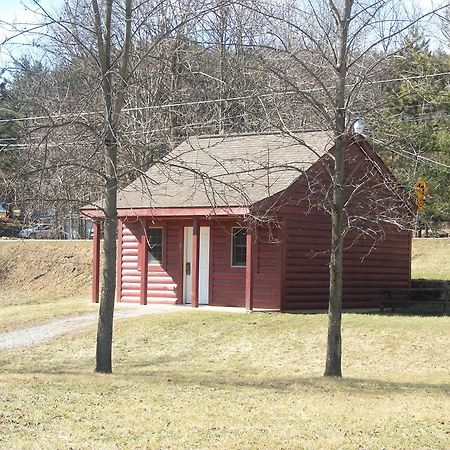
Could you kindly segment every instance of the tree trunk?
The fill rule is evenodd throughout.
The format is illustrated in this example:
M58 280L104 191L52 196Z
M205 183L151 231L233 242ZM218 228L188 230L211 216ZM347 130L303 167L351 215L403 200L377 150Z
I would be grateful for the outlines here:
M102 373L112 373L112 343L113 323L114 305L116 282L116 248L117 226L117 179L116 175L117 143L108 141L105 143L106 149L106 158L107 176L106 183L105 208L103 262L103 281L100 305L97 335L96 360L96 366L95 371Z
M344 218L344 156L346 145L346 86L348 47L348 30L353 0L345 0L342 15L330 0L330 6L335 19L339 27L339 47L336 60L336 71L338 75L338 80L336 92L334 128L335 134L334 157L335 161L333 182L332 227L330 259L329 271L330 275L329 297L328 331L326 364L324 376L342 377L341 363L342 345L341 332L342 310L343 264Z
M112 47L111 43L112 33L112 13L114 0L107 0L105 4L105 20L103 25L97 0L92 0L95 20L95 30L97 38L98 54L102 77L102 90L105 103L105 129L104 133L105 167L106 182L105 187L105 202L103 280L97 335L96 360L96 372L105 373L112 373L112 341L114 308L116 285L117 192L118 185L117 172L117 159L119 119L125 99L128 75L128 68L131 44L131 26L132 0L126 0L125 38L123 48L122 63L119 69L119 82L117 86L113 82L113 67L111 61Z
M329 271L330 275L329 296L328 333L325 376L332 376L341 377L341 350L342 346L341 337L342 297L343 257L343 227L344 205L343 185L344 175L344 157L345 143L342 137L338 138L335 142L335 176L333 190L332 221L332 227L330 261Z

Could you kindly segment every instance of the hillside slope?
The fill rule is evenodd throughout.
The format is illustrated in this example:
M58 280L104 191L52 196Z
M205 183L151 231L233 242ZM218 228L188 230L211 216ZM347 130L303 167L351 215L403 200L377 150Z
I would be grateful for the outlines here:
M5 240L0 242L0 299L3 304L11 302L19 303L26 302L32 299L37 299L76 296L88 296L91 282L92 246L92 241L81 241Z

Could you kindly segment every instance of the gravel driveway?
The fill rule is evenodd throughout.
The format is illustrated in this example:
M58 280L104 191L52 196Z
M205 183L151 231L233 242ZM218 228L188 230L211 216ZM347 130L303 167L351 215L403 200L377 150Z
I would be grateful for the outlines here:
M41 325L34 326L6 333L0 334L0 350L23 348L36 345L58 336L82 329L97 323L98 317L98 312L81 315L54 320ZM121 307L115 309L114 316L115 319L120 319L137 317L152 314L157 314L178 311L178 312L191 310L185 307L172 305L148 305L144 306L138 305L121 305Z

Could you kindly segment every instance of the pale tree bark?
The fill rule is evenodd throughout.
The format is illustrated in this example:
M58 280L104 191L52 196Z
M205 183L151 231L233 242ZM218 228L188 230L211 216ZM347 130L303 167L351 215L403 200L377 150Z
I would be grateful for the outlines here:
M126 84L131 44L131 22L132 0L126 0L125 25L125 34L122 51L122 56L118 76L119 80L114 85L113 74L115 69L112 63L112 49L111 45L113 0L107 0L105 6L105 16L103 22L97 0L92 0L92 6L94 13L98 55L102 79L102 89L105 106L104 131L105 169L106 180L104 198L105 203L104 207L105 221L104 219L103 282L100 305L97 336L96 359L96 372L105 373L112 373L112 339L114 306L116 283L117 192L118 184L117 169L118 131L120 115L125 99Z

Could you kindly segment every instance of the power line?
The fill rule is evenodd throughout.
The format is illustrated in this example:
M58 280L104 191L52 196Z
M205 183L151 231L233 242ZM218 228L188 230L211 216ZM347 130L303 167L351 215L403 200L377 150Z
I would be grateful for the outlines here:
M295 91L295 90L271 92L269 93L255 94L219 99L213 99L185 102L171 103L159 105L153 105L128 108L124 108L122 112L130 112L148 110L160 110L184 106L197 106L207 104L212 104L244 100L248 100L254 98L263 98L297 94L298 92L305 93L313 93L325 90L321 87ZM84 112L42 116L35 116L11 119L0 119L0 123L24 122L30 120L37 120L48 119L53 120L58 119L82 117L87 117L100 114L102 113L93 111L91 112ZM390 83L391 82L406 81L450 75L450 72L441 72L439 73L407 77L403 77L365 82L361 83L362 86L367 86ZM352 88L357 84L349 84L346 88ZM330 86L325 89L332 89L334 86Z
M140 131L126 132L122 133L127 136L130 135L134 137L141 134L144 136L149 134L151 135L155 133L176 130L188 130L193 128L206 127L214 124L214 120L206 120L208 121L192 122L173 127L166 127ZM43 144L49 148L59 148L70 145L79 145L80 141L58 143L51 139L45 140L40 139L33 141L29 141L26 143L16 143L10 144L1 142L2 138L0 138L0 146L3 146L0 151L17 148L28 148L33 145L38 145ZM226 119L231 120L237 119L242 117L242 115L238 115L236 116L227 116ZM150 136L150 139L161 139L157 136Z
M384 147L384 149L403 157L416 161L422 161L430 165L437 165L442 167L445 169L450 169L450 165L447 165L438 161L419 155L406 151L408 150L400 149L395 149L388 147Z
M206 127L213 124L214 120L209 120L207 121L186 123L186 124L173 127L155 128L157 129L152 128L148 130L135 130L132 132L125 132L124 135L147 135L160 132L169 131L177 129L185 129L201 127ZM438 116L430 116L430 113L420 113L420 114L406 118L401 118L401 123L408 123L417 121L422 123L441 120L450 118L450 114L441 114ZM17 141L19 138L4 138L0 137L0 146L4 146L6 148L24 148L34 144L38 144L43 143L41 139L34 141L30 141L27 143L15 143L17 142L10 143L5 141ZM384 116L384 120L393 118L402 117L402 112L388 116ZM76 145L80 142L65 142L62 144L52 144L52 146L71 145ZM241 117L243 115L236 116L227 118L228 120ZM377 110L388 110L388 108L382 108L382 107Z

